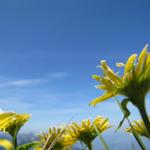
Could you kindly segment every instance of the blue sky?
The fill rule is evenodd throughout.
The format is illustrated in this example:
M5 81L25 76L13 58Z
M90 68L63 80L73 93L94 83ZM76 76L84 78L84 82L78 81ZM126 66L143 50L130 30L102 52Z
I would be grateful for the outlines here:
M125 61L130 54L135 53L139 53L146 43L150 43L150 21L149 17L150 11L149 7L150 3L149 0L121 0L123 1L115 0L47 0L43 1L39 0L6 0L0 2L0 106L2 110L29 113L33 116L25 129L30 130L39 130L48 128L48 126L61 124L63 122L68 122L73 115L73 120L79 121L84 118L93 117L99 114L110 118L111 122L117 124L122 117L120 111L112 99L94 108L88 106L89 101L103 93L101 91L97 91L94 87L97 83L91 79L91 75L99 72L96 67L101 59L106 59L110 66L114 66L116 61ZM133 113L137 111L132 107ZM138 118L139 116L134 117Z

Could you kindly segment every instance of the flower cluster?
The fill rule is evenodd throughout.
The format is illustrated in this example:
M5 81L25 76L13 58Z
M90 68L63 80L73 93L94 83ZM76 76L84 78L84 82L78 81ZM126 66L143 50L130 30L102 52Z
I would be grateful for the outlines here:
M42 149L62 150L66 150L71 149L72 145L79 141L82 143L84 143L88 147L92 142L98 135L97 131L96 131L97 129L99 133L105 132L104 131L111 127L109 123L108 119L99 116L95 118L93 122L89 119L87 120L83 120L81 124L77 124L76 122L71 123L66 129L60 128L50 128L48 133L44 133L40 135L39 136L41 145L43 145L40 147L45 147Z

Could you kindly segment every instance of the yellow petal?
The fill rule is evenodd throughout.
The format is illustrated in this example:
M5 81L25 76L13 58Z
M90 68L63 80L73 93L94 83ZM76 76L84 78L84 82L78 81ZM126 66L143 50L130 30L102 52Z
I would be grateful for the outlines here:
M132 54L128 59L126 65L125 64L125 69L124 74L130 71L132 68L137 56L137 54Z
M146 45L143 49L139 56L138 61L138 63L136 69L136 73L137 75L141 73L145 67L146 63L146 60L148 56L148 51L147 53L148 49L148 45Z
M42 150L44 149L37 147L39 148L35 148L35 150Z
M110 90L112 89L108 89L108 87L104 85L96 85L95 87L96 89L105 90Z
M111 93L108 93L104 94L104 95L99 97L95 99L90 102L90 105L94 106L99 103L104 101L116 95L117 94Z
M144 48L142 50L139 56L138 61L142 61L145 57L147 54L148 48L148 44L146 44Z
M146 70L143 74L143 80L148 79L146 78L150 78L150 66L148 66Z
M105 77L101 78L101 83L107 87L108 87L110 88L114 86L113 81L112 83L112 79L111 81L108 77Z
M101 77L97 75L92 75L92 78L98 81L102 80L101 79Z
M82 127L85 127L86 125L86 121L84 120L82 120Z
M116 63L116 66L120 68L121 67L125 67L125 64L120 62L121 63Z
M147 57L146 64L146 69L149 65L150 67L150 55L149 52Z
M102 60L101 63L101 67L107 77L109 78L114 82L119 82L120 84L121 80L119 76L116 75L118 74L115 74L113 70L108 66L105 60Z
M93 123L96 125L97 125L105 118L100 117L102 116L97 116L94 121Z

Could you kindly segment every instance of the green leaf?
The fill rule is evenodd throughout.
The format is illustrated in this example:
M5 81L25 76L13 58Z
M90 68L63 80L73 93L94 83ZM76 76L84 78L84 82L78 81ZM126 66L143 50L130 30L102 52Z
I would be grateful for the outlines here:
M30 148L34 148L38 146L39 144L39 142L38 141L34 141L34 142L24 144L17 147L17 150L29 150Z
M146 150L146 148L144 144L138 134L137 134L132 126L132 125L128 117L126 117L127 120L129 124L132 129L132 133L136 140L142 150ZM115 96L115 99L123 114L125 115L125 112L123 108L122 107L122 106L117 98Z
M146 148L140 137L135 131L129 119L127 118L129 124L132 130L132 133L137 142L141 148L142 150L146 150Z
M117 102L124 115L123 119L121 120L117 128L117 130L121 128L122 125L126 118L128 118L129 114L130 116L130 111L128 110L127 105L129 101L129 99L124 99L120 104L117 100Z
M102 143L105 150L109 150L109 148L107 144L101 135L101 134L93 122L93 126L96 131L97 134L99 138Z

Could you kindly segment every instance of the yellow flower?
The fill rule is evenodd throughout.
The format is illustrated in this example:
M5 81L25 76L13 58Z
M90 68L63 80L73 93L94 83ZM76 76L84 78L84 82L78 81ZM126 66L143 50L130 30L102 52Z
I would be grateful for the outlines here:
M68 130L68 132L70 135L70 136L73 140L80 141L80 142L85 144L85 145L89 146L94 139L98 136L97 132L95 128L96 127L99 132L100 133L104 132L106 130L111 127L109 123L108 119L107 119L99 116L94 119L93 124L92 122L89 118L88 120L83 120L81 124L77 124L76 122L73 122L70 126Z
M66 133L65 129L61 128L57 128L53 127L55 128L50 128L48 133L44 133L40 135L39 136L40 141L41 145L41 149L46 150L50 149L53 150L67 150L71 149L72 145L76 142L74 140L70 139L69 140L69 135Z
M30 117L30 115L26 114L19 114L12 112L8 112L4 113L1 113L0 116L0 121L3 120L6 122L2 124L1 122L0 125L0 131L7 132L13 137L17 135L21 127L27 122Z
M137 120L133 122L132 125L133 128L135 132L138 134L147 138L150 138L149 133L148 135L147 129L146 129L144 124L142 120ZM127 127L125 131L131 133L132 133L132 128L130 127L128 127L128 129ZM150 116L149 119L150 121Z
M17 135L22 126L27 122L30 117L30 115L26 114L18 114L14 112L4 112L6 113L1 113L0 116L0 131L9 133L12 137L12 140L13 144L15 150L17 146Z
M102 69L104 76L93 75L92 77L98 81L99 83L100 81L100 85L97 86L97 89L101 89L105 91L103 95L91 101L90 105L92 105L94 106L99 103L113 97L117 95L123 95L129 99L135 106L140 105L145 98L146 94L149 92L150 88L150 54L147 49L148 49L148 45L146 45L139 56L137 61L137 54L134 54L129 57L126 63L126 64L121 63L117 63L117 66L120 67L124 66L124 72L122 76L120 76L111 69L107 64L105 60L102 60L101 63L100 68Z

